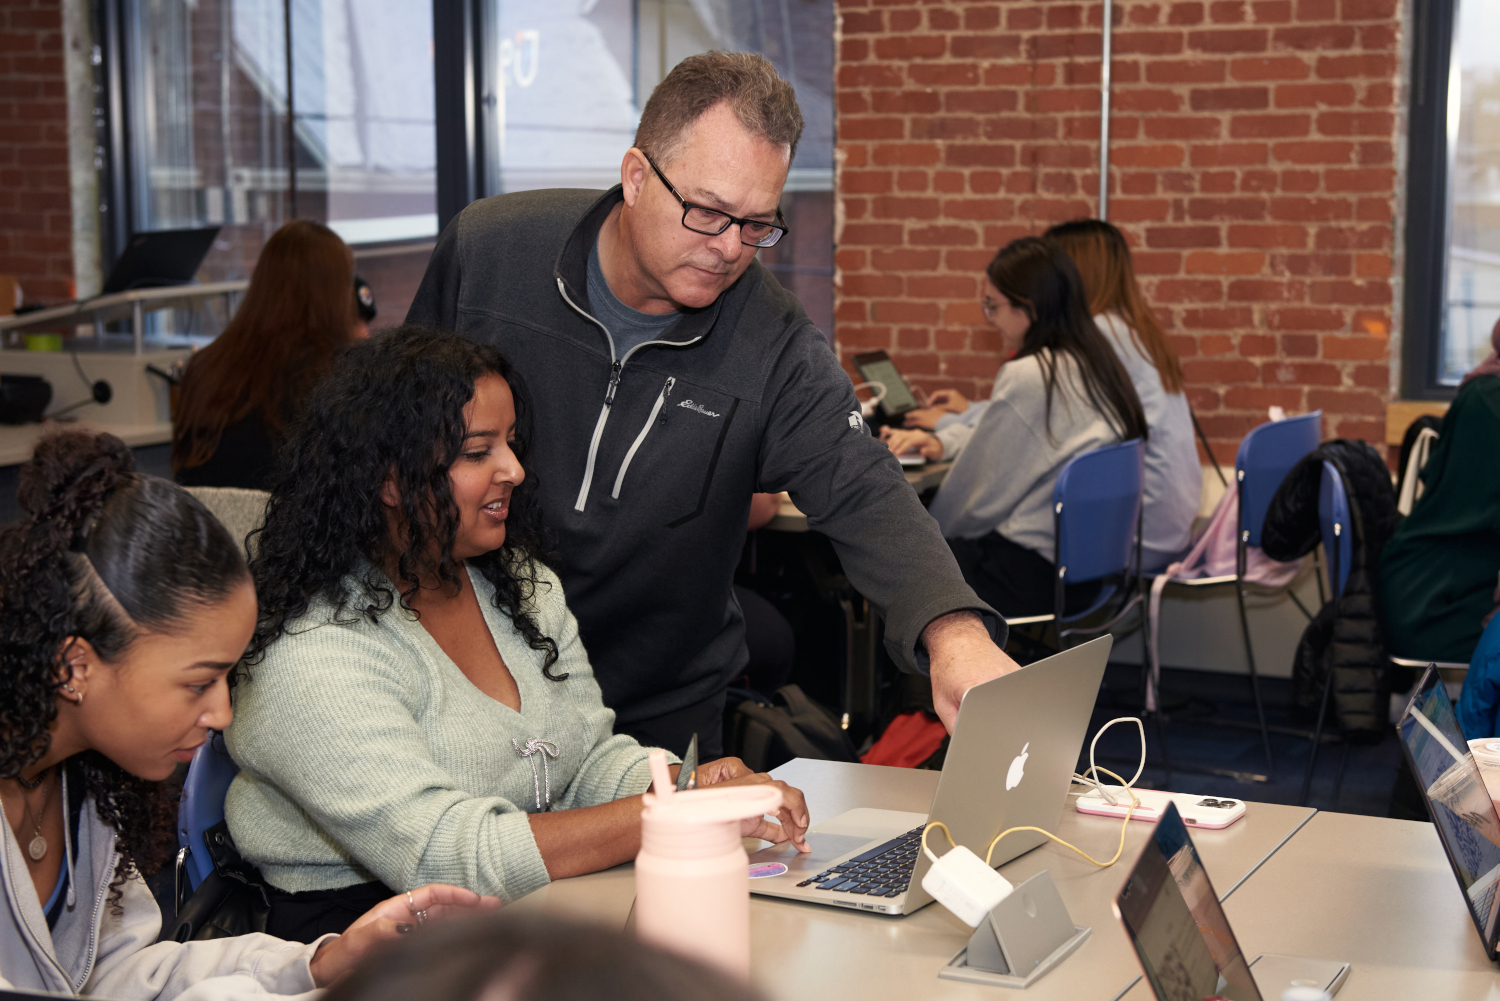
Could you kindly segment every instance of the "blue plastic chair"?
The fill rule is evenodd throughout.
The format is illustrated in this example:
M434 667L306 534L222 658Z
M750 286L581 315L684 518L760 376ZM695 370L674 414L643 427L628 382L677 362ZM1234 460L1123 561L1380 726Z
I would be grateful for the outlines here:
M204 838L205 832L225 819L224 804L228 788L240 770L229 754L221 732L213 731L207 741L198 748L189 766L178 810L179 850L176 861L176 902L179 911L191 895L214 869Z
M1324 461L1319 496L1319 518L1321 529L1321 538L1327 558L1328 574L1333 601L1341 596L1346 585L1352 559L1352 534L1350 530L1350 508L1347 492L1340 473L1332 462Z
M1101 632L1118 622L1135 602L1129 602L1108 624L1086 630L1062 629L1065 623L1077 622L1101 610L1115 595L1135 589L1125 585L1125 577L1139 577L1141 511L1144 468L1144 441L1137 439L1102 447L1076 455L1063 468L1054 487L1054 564L1056 570L1053 613L1007 619L1012 626L1052 622L1057 624L1059 644L1065 645L1067 636L1080 631ZM1068 585L1119 577L1119 582L1107 582L1088 608L1070 615L1065 615L1065 590Z
M1352 560L1352 521L1347 490L1338 468L1332 462L1324 460L1321 477L1318 506L1321 540L1326 556L1332 600L1338 601L1346 587ZM1300 802L1306 806L1310 795L1311 783L1322 741L1322 735L1332 688L1333 676L1331 670L1326 678L1304 778ZM1336 804L1341 786L1348 749L1347 742L1334 786L1334 799Z
M1251 430L1242 441L1236 457L1235 481L1238 497L1238 517L1236 571L1234 575L1173 581L1177 585L1195 587L1234 584L1249 675L1269 773L1274 777L1274 764L1245 605L1245 576L1249 549L1260 545L1266 515L1277 490L1291 469L1321 442L1321 410L1261 425ZM1303 607L1304 614L1312 615Z
M1240 574L1244 572L1245 548L1259 546L1266 515L1276 491L1290 470L1321 442L1321 410L1308 414L1262 425L1252 430L1242 441L1236 457L1236 480L1239 491L1240 539Z

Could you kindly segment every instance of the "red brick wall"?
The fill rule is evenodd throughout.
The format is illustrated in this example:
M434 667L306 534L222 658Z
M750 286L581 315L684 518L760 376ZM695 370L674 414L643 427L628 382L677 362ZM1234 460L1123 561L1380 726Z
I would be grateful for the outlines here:
M1398 0L1213 0L1209 2L1123 2L1114 3L1109 216L1129 237L1146 294L1182 356L1190 399L1222 460L1231 460L1239 440L1276 403L1295 413L1322 407L1325 434L1382 441L1389 377L1401 27ZM986 395L1000 359L997 335L984 326L977 302L982 269L999 245L1062 220L1096 213L1102 4L1029 0L994 2L839 0L840 22L836 70L841 224L837 237L836 332L841 354L885 347L919 385Z
M0 0L0 273L17 276L28 300L57 301L73 298L73 279L66 97L60 0Z

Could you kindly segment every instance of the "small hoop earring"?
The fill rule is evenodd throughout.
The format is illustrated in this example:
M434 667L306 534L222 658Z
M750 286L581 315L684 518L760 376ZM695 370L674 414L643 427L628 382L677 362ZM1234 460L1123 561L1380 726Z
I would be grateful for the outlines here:
M77 705L81 706L84 698L84 694L76 691L74 687L70 685L65 685L63 690L71 695L76 695L76 700L72 700Z

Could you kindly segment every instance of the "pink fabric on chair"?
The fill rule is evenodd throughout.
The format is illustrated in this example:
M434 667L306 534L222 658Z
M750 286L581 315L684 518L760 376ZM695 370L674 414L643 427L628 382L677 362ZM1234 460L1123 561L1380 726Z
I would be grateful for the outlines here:
M1148 632L1149 676L1146 693L1146 710L1151 713L1158 709L1158 689L1160 673L1159 638L1160 603L1163 590L1168 582L1234 575L1237 563L1238 491L1232 487L1225 492L1203 532L1183 560L1170 565L1153 580L1148 609ZM1244 578L1246 582L1274 588L1284 587L1294 579L1300 564L1276 561L1265 555L1259 547L1248 547Z

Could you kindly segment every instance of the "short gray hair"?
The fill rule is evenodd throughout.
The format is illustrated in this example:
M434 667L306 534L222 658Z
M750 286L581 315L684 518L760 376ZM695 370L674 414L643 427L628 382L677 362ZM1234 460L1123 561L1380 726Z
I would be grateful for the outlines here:
M691 126L707 111L726 100L743 127L753 135L775 145L787 145L790 150L789 160L794 157L804 124L792 85L780 76L771 62L758 54L712 51L686 58L676 65L653 91L641 115L634 145L663 164L675 159Z

